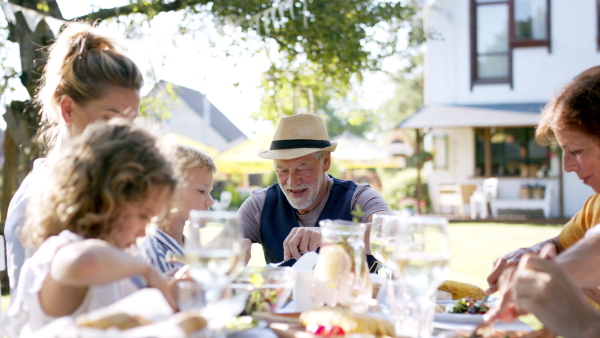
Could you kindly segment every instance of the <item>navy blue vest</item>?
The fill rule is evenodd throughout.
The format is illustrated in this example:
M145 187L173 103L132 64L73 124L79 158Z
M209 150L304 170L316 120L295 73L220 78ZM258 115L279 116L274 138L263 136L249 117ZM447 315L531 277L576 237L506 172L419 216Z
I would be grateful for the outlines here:
M298 223L296 215L296 211L289 203L278 183L277 183L267 189L267 194L261 215L260 226L260 232L266 263L271 263L283 261L283 243L285 239L294 227L298 227ZM341 180L333 177L333 184L328 200L314 227L319 227L319 221L326 219L338 219L352 221L351 208L351 201L357 186L354 182ZM374 259L371 255L367 255L369 266L372 266Z

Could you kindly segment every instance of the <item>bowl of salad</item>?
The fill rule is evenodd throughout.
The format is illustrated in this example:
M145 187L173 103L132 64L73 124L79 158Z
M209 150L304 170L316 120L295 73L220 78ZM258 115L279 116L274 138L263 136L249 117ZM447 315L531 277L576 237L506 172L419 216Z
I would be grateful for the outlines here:
M234 293L241 290L250 292L244 313L250 316L254 311L267 312L275 312L285 305L289 301L295 281L295 270L290 267L246 267L242 273L235 279L231 287Z

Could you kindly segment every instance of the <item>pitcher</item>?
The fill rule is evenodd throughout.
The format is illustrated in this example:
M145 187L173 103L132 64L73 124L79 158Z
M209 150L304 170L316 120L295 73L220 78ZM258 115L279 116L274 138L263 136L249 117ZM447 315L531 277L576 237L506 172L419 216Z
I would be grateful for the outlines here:
M356 312L365 313L368 309L368 303L372 296L372 288L366 258L364 239L366 228L366 224L340 220L323 220L319 222L321 229L321 246L318 260L314 270L314 276L312 286L313 299L316 306L345 306Z

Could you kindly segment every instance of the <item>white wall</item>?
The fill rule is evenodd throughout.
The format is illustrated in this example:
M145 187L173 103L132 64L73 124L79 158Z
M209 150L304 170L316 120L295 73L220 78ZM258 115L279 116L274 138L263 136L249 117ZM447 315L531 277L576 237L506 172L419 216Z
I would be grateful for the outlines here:
M469 0L437 0L425 11L425 27L438 38L428 40L425 57L425 105L453 105L546 102L569 81L580 72L592 66L600 65L600 53L597 49L597 7L594 1L571 1L551 0L551 50L546 47L513 48L513 89L507 84L470 85L470 23ZM433 133L449 135L449 166L447 170L434 170L430 165L426 168L430 195L434 204L437 185L442 183L481 184L482 178L474 178L474 137L472 128L433 129L425 140L427 146ZM564 214L568 217L573 216L592 193L591 189L580 182L574 174L564 173ZM516 198L521 184L527 184L526 179L506 178L500 181L499 195L508 198ZM552 203L552 216L558 216L558 196L557 191ZM544 178L538 182L544 184Z
M426 58L425 99L427 105L450 104L479 104L545 102L558 90L577 74L589 67L600 64L600 54L597 50L596 33L596 5L594 1L551 1L551 51L546 47L513 48L513 89L507 84L497 84L475 85L471 91L470 78L470 29L469 0L437 0L426 10L426 26L429 31L438 32L442 39L433 39L428 42Z
M424 138L424 148L428 151L432 151L432 140L433 136L444 135L448 137L448 164L447 169L437 169L433 168L432 163L428 162L424 170L428 184L428 191L433 206L437 206L437 188L439 184L461 184L465 185L472 184L477 185L481 181L473 178L475 165L474 144L474 133L472 128L449 128L447 129L435 129L430 131Z
M432 151L432 142L433 136L444 135L448 137L449 152L448 157L448 167L444 169L435 169L430 161L424 169L428 185L428 190L434 209L437 205L437 187L441 184L475 185L481 189L484 177L474 177L475 159L474 132L472 128L432 129L424 138L424 148L428 151ZM559 217L559 209L557 177L539 178L499 177L498 198L505 199L518 199L521 185L540 185L544 186L550 182L555 183L551 205L551 217ZM572 175L577 179L576 175L566 174L564 183L569 186L572 190L566 191L567 195L578 196L578 198L572 198L569 202L565 201L565 214L571 216L577 212L590 194L583 193L579 190L583 184L579 182L572 182ZM447 207L435 211L441 213L454 211ZM468 201L465 207L468 216L469 210Z

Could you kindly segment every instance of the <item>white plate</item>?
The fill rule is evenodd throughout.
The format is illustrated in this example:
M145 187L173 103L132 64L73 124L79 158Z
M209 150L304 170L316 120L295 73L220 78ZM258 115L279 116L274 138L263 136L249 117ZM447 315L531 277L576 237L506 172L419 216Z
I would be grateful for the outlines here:
M434 318L435 321L443 322L458 323L462 323L477 324L483 322L483 314L473 314L451 313L435 313Z
M258 320L256 326L250 328L242 329L225 329L224 331L228 336L236 334L245 332L256 329L262 329L267 327L268 325L267 321L262 320Z
M436 300L436 304L446 305L451 304L453 304L458 301L456 300Z

